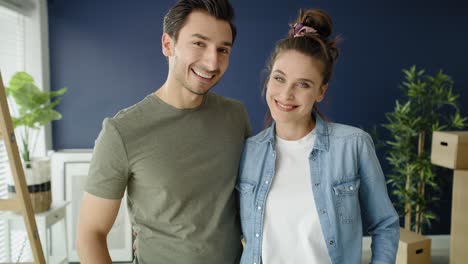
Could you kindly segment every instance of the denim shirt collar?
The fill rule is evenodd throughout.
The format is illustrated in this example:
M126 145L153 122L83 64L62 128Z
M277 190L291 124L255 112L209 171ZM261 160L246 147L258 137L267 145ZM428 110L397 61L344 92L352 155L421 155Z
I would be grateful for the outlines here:
M314 145L314 149L325 151L329 151L329 137L330 133L328 124L319 115L314 112L313 115L316 121L314 134L316 135L315 143ZM276 138L275 127L276 123L273 121L271 126L267 128L265 132L263 137L258 140L260 143L269 142L274 150L276 142Z

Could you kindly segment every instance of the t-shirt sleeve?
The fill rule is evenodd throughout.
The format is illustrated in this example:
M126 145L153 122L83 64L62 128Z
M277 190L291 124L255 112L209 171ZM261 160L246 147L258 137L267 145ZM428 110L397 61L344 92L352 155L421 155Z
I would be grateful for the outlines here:
M85 191L99 197L109 199L121 199L123 196L127 185L129 172L127 154L123 141L112 119L106 118L103 122L103 127L95 143L95 145L85 188Z

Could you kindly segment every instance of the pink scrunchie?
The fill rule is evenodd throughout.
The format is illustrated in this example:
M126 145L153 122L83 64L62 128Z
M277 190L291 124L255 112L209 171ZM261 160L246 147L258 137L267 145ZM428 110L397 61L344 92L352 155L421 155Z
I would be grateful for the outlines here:
M292 37L300 37L305 35L305 33L316 33L317 31L317 30L311 27L305 26L301 23L297 23L293 25L294 31L294 36Z

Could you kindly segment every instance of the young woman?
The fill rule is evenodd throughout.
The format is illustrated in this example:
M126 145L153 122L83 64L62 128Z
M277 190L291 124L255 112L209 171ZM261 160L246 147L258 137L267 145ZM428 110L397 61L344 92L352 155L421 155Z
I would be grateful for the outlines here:
M321 10L308 10L300 13L287 38L278 42L267 67L269 73L265 85L265 95L272 121L267 129L246 141L241 162L240 174L236 188L239 192L241 221L245 247L240 264L313 263L361 263L363 229L362 224L372 237L372 263L395 263L399 237L399 218L388 196L384 176L375 153L371 137L360 129L345 125L326 122L318 111L317 104L324 99L338 53L335 40L331 40L332 24L330 17Z

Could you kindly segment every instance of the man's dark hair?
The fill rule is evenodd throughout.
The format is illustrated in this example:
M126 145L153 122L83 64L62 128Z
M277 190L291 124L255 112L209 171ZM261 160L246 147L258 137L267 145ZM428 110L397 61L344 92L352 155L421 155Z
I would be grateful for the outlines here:
M188 16L194 11L201 11L206 12L217 19L225 21L229 23L232 31L232 42L234 42L236 35L236 28L233 23L234 17L234 11L228 0L179 0L167 13L164 18L163 27L163 32L168 34L177 41L180 30L185 24Z

